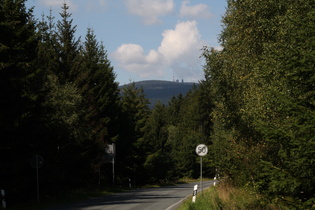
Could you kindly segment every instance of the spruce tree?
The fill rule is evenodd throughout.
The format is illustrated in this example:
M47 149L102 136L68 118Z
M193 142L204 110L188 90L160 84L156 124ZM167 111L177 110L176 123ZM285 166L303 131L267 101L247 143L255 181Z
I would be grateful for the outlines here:
M43 17L38 26L38 31L41 36L39 45L38 64L42 70L42 76L45 82L41 90L42 122L44 129L42 149L47 156L47 162L51 163L46 168L47 177L49 177L47 184L55 192L68 188L73 188L80 184L80 180L85 179L91 175L90 164L87 160L85 148L85 141L89 138L84 126L82 118L84 112L83 103L83 97L75 81L81 69L78 61L79 55L79 41L75 39L75 27L72 27L72 20L69 20L71 15L67 12L69 8L65 3L62 8L64 12L60 13L62 21L58 21L56 26L51 10L47 18ZM71 76L71 72L76 74Z
M36 26L32 14L32 9L26 9L24 0L10 1L12 0L0 0L0 94L1 100L0 123L0 159L0 171L1 169L0 179L3 180L3 188L6 189L9 196L8 199L23 199L23 194L32 187L30 174L32 170L27 160L35 153L34 144L39 140L40 126L36 120L38 118L37 107L37 100L38 96L36 91L41 82L38 78L38 70L36 67L36 62L38 37L36 33Z
M96 40L96 36L91 28L88 28L84 43L83 44L81 54L81 69L79 74L75 81L83 97L83 107L84 111L82 121L85 131L89 137L89 148L98 147L91 150L95 154L91 154L91 161L94 160L94 166L99 168L103 165L104 153L106 144L115 142L119 134L118 117L120 112L119 107L119 92L118 85L115 81L116 76L107 55L104 45ZM110 169L103 175L109 176Z
M168 142L168 121L167 110L166 106L158 102L154 107L150 115L147 120L145 128L143 147L145 152L145 158L144 167L150 182L154 183L172 179L174 165L173 164L173 160L171 156L171 146Z
M79 55L80 39L76 39L75 34L76 30L76 26L73 26L73 19L70 18L72 14L68 12L69 7L65 2L62 7L62 11L60 14L61 20L57 21L56 38L56 48L59 55L59 65L56 73L59 78L61 83L63 84L67 82L73 82L79 73L79 67L80 63L78 57L79 59Z
M143 166L144 160L143 149L145 145L143 135L144 137L144 130L150 111L148 106L149 102L144 93L143 88L137 88L134 82L122 87L121 92L122 96L121 100L121 104L122 114L120 119L121 124L121 128L123 132L120 136L117 142L117 160L121 166L120 171L121 176L125 178L129 178L133 179L135 184L143 183L146 177L143 171Z
M102 43L98 43L94 34L93 30L89 28L86 35L86 39L82 48L82 58L81 71L75 81L80 89L85 101L86 111L86 121L90 124L90 128L94 134L93 138L104 143L111 142L115 134L109 138L109 132L114 132L113 128L107 127L116 120L118 107L119 95L118 85L115 81L116 76L110 62L107 57L107 53Z

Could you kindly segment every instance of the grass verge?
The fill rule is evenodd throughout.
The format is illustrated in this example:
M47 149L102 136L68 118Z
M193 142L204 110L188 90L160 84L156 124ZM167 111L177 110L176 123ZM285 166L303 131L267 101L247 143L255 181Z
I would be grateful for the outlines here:
M279 205L274 203L270 203L267 199L251 190L246 188L236 188L226 182L222 182L215 187L211 187L201 193L198 194L196 198L196 202L192 204L192 199L191 197L184 201L182 205L177 210L222 210L226 209L233 210L237 210L242 209L240 210L253 209L257 210L268 209L272 210L279 209L289 209L284 206Z

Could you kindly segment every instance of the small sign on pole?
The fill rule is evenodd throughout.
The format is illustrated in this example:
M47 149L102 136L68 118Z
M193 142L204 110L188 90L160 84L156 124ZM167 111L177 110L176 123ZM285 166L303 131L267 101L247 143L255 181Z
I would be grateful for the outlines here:
M106 153L111 157L112 167L112 172L113 178L112 176L113 188L115 185L115 162L116 148L114 143L110 144L109 143L105 149Z
M197 155L201 156L201 157L206 155L208 153L208 149L206 145L202 144L200 144L196 147L196 151Z
M206 155L208 153L208 149L206 145L204 144L199 144L196 148L196 152L198 156L199 154L200 158L200 183L201 187L200 191L202 192L203 188L202 175L202 157Z
M116 151L114 142L113 144L108 144L105 149L106 153L112 156L115 156Z

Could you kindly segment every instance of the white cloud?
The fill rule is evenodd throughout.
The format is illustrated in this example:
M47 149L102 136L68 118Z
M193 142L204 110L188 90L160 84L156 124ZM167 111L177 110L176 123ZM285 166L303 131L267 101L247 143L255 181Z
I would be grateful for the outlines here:
M211 13L209 11L208 5L204 4L199 4L191 6L188 6L189 2L190 1L186 0L184 2L183 0L180 11L180 16L182 17L186 16L196 18L209 18L211 17Z
M60 9L63 5L65 2L69 7L71 14L73 11L76 12L80 9L81 10L86 10L90 12L96 12L94 11L101 12L102 12L107 9L108 5L108 0L88 0L90 1L78 0L39 0L40 4L41 4L47 7L53 7L58 9L59 12L60 10Z
M201 61L200 57L201 53L200 49L206 44L201 39L201 37L197 27L197 21L187 21L185 22L181 22L176 25L175 30L168 30L163 33L163 39L160 46L158 50L164 57L167 63L173 71L176 77L180 79L185 79L185 81L197 81L203 78L203 72L201 69Z
M142 19L143 23L149 25L158 23L161 21L158 19L160 16L164 16L172 12L175 6L173 0L125 0L125 4L130 14L142 17Z
M119 66L127 71L138 75L143 78L145 78L151 76L163 76L162 65L162 60L160 55L157 51L153 50L149 50L151 51L146 55L144 52L144 50L140 45L134 44L123 44L113 53L113 57L117 60L119 61Z
M186 22L181 22L176 25L175 30L168 30L164 31L163 35L163 39L160 46L158 50L167 60L172 60L177 59L184 55L185 55L193 50L195 51L199 47L198 45L200 41L200 35L198 30L196 21L188 21Z
M107 0L93 0L95 1L89 0L91 1L86 1L87 6L86 7L88 11L103 11L108 8Z
M99 5L102 7L106 7L107 5L107 4L106 0L99 0Z
M167 30L162 33L163 38L160 45L157 50L152 49L146 54L141 46L136 44L124 44L117 48L117 49L112 55L114 59L118 61L118 66L127 71L135 74L142 78L155 77L162 77L166 74L168 70L172 70L177 78L181 79L185 79L185 81L195 81L199 80L203 77L203 73L201 69L201 59L199 58L201 53L200 49L205 45L201 38L198 30L196 21L187 21L185 22L179 22L176 26L174 30Z
M72 2L74 1L70 0L40 0L40 3L45 6L58 7L60 8L65 3L70 7L68 8L75 9L77 8L77 5Z

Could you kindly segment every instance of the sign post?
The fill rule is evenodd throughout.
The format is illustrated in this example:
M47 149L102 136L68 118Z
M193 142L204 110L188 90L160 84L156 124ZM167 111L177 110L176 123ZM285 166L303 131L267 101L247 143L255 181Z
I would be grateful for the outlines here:
M199 144L196 148L196 152L198 156L199 154L200 158L200 184L201 188L200 190L202 193L203 188L202 175L202 157L206 155L208 153L208 149L206 145L204 144Z
M39 169L44 163L44 158L43 160L42 156L38 155L34 155L34 157L33 155L30 162L32 167L36 168L37 185L37 201L39 204Z
M115 186L115 162L116 148L114 143L110 144L108 144L105 150L106 150L106 153L111 157L112 167L112 175L113 175L112 179L113 187Z

